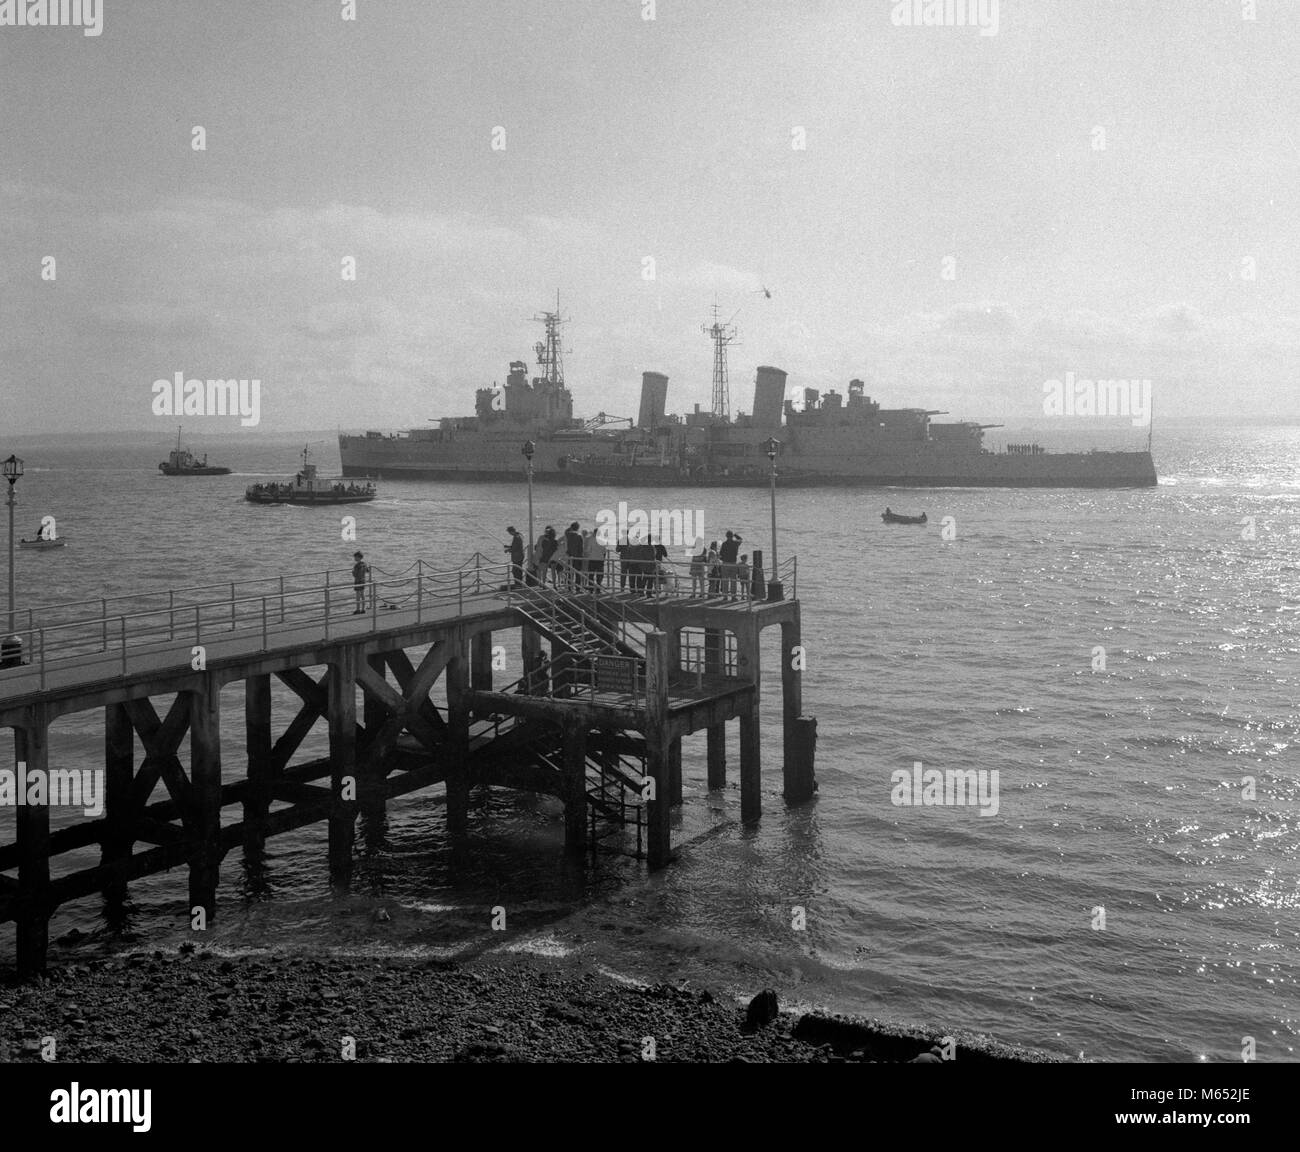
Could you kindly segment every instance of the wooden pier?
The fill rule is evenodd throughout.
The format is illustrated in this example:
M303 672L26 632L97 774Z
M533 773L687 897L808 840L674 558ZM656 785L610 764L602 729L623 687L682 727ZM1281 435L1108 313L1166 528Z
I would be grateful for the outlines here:
M19 975L44 968L50 915L64 902L99 893L120 902L132 880L186 864L192 917L214 917L219 868L231 847L258 853L270 835L327 820L329 871L339 884L349 879L357 814L382 815L387 799L442 783L450 837L464 836L472 787L501 786L550 794L565 803L565 846L576 853L595 847L602 830L633 825L652 869L671 861L670 812L682 799L682 737L705 731L708 788L725 786L727 726L737 726L742 820L760 817L759 640L764 628L780 627L784 787L787 802L800 803L814 794L815 721L802 716L797 560L788 560L779 573L792 597L768 600L757 553L753 586L731 600L720 583L694 592L686 568L655 580L623 580L612 564L602 589L572 578L564 588L510 587L509 568L477 556L456 570L436 572L424 563L370 586L360 614L346 573L330 572L157 592L24 612L18 622L27 664L0 669L0 725L13 729L16 767L51 781L67 767L50 763L49 727L62 716L103 709L103 814L52 830L50 803L18 803L13 841L0 846L0 922L15 920ZM221 691L231 683L243 683L243 773L222 773ZM495 637L518 631L521 677L494 682ZM329 756L290 764L302 741L319 722L328 730ZM99 863L51 878L51 859L96 845ZM293 714L273 716L272 679L293 692Z

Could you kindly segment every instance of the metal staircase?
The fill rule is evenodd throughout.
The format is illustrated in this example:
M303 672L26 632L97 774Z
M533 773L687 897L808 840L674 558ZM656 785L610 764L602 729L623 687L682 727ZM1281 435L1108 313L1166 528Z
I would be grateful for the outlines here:
M598 657L616 657L633 664L634 681L643 684L647 634L655 629L655 621L621 598L530 586L505 589L499 594L553 644L551 658L499 692L558 697L595 690L594 670ZM636 858L642 858L647 843L646 750L644 735L633 730L591 730L587 734L584 787L593 850L612 838L621 838L625 830L636 829ZM479 718L471 730L471 755L509 757L513 763L542 768L558 781L563 778L563 737L555 724L502 715Z
M646 824L644 754L600 746L599 738L588 750L585 765L585 794L591 832L590 843L594 852L602 840L621 835L624 828L632 826L636 833L636 859L643 856ZM563 775L562 735L552 725L534 722L513 725L500 739L484 747L483 754L493 756L510 756L515 763L526 762L546 770L558 779ZM633 734L618 732L619 742L642 743Z
M644 613L629 600L617 596L597 597L588 598L592 614L628 648L640 658L644 658L646 651L646 635L658 628L655 620Z
M620 731L615 733L602 733L599 738L589 733L587 757L587 800L591 830L590 841L594 850L602 835L598 829L598 816L603 817L607 826L602 836L609 837L631 823L636 829L636 858L642 858L646 813L644 793L646 779L644 739L633 733ZM620 746L626 743L640 747L639 752Z
M644 658L644 643L640 650L623 639L617 630L595 610L589 610L578 596L565 594L535 586L511 589L508 599L535 627L561 648L578 655L587 656L607 655Z

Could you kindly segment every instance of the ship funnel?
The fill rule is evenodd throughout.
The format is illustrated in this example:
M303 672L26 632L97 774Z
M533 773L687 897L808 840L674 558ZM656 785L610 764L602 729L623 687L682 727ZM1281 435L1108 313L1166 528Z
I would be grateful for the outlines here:
M756 372L755 393L752 420L753 427L778 427L781 421L787 373L777 368L761 365Z
M650 429L663 425L665 412L668 377L661 373L649 371L643 373L638 422L639 428Z

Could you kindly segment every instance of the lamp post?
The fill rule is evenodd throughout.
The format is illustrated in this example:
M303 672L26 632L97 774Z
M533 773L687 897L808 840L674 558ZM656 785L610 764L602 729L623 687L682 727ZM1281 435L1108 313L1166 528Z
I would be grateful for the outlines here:
M23 474L23 461L12 454L2 464L3 475L8 484L7 500L8 514L8 614L6 631L12 633L14 626L15 602L14 553L14 528L15 484Z
M776 458L782 443L774 437L768 437L763 446L771 463L770 480L771 529L772 542L768 586L768 601L783 600L783 587L779 578L777 546L776 487Z
M535 443L531 440L527 440L521 450L526 460L528 499L528 534L525 561L526 566L525 579L526 583L533 566L535 541L534 532L533 501L533 458L535 451Z

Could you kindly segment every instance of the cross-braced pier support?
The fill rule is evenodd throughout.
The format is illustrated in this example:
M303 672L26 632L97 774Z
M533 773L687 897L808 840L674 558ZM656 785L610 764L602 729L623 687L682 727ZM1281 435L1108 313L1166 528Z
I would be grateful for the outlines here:
M536 591L493 597L427 619L421 610L336 627L325 638L292 630L271 644L262 602L261 641L231 625L229 642L207 637L206 662L197 670L189 664L189 647L105 671L101 662L83 678L33 684L0 698L0 724L14 731L14 761L30 776L50 776L50 728L63 715L103 708L103 815L52 819L49 803L18 803L12 843L0 845L0 920L15 921L19 972L35 973L44 966L51 913L62 903L99 892L120 909L131 880L182 865L188 867L189 926L202 931L215 917L221 863L232 846L258 862L269 836L322 820L328 823L328 869L334 882L347 883L353 863L358 815L381 826L389 798L444 783L449 839L465 846L471 788L502 786L550 794L564 802L564 848L578 853L632 826L652 868L672 860L672 811L683 799L683 737L706 733L708 787L726 786L727 724L738 724L740 817L756 821L762 811L759 718L759 636L768 625L781 627L784 793L790 803L812 796L812 721L802 716L798 602L729 604ZM222 690L242 682L242 736L222 749ZM97 844L98 864L51 877L52 858ZM505 686L494 683L495 661L506 649L493 640L515 630L520 638ZM303 741L318 725L327 729L328 756L301 757Z

